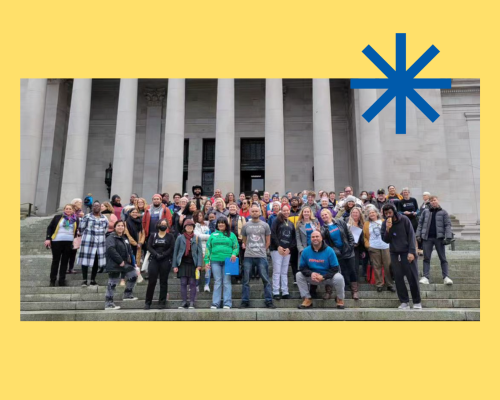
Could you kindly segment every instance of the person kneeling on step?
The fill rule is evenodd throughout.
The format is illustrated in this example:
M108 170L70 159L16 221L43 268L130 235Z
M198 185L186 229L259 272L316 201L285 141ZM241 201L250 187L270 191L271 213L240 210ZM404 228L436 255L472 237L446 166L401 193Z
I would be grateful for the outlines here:
M299 271L296 275L297 283L303 302L298 308L303 309L313 308L313 305L308 284L316 286L323 284L331 291L332 286L334 286L337 294L336 299L337 308L344 309L344 289L345 281L339 270L339 263L333 249L324 243L320 231L314 231L311 235L311 245L305 248L302 253L300 260Z
M114 226L114 232L109 235L106 240L106 270L109 276L105 300L105 310L117 310L121 307L114 305L114 292L117 285L120 281L120 275L124 272L126 283L123 300L138 300L138 298L133 296L133 290L136 284L138 274L138 270L131 246L127 238L124 234L125 230L125 222L119 219Z

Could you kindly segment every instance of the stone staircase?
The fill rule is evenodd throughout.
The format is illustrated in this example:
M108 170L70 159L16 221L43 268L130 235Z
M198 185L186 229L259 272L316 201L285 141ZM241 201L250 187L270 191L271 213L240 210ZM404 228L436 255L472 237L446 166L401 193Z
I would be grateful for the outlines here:
M290 274L289 281L292 299L276 301L277 310L264 309L263 288L261 282L251 281L251 309L238 310L241 300L241 284L233 285L233 310L210 310L211 293L199 292L196 303L197 310L177 310L181 303L179 281L172 272L169 281L169 299L166 310L157 310L156 300L149 312L143 309L147 281L137 285L135 291L138 301L122 302L123 287L118 287L114 301L123 308L116 311L104 311L104 297L107 281L107 274L98 274L97 280L99 286L81 288L81 274L67 275L67 287L49 287L49 278L51 254L43 245L45 230L51 218L32 218L21 221L21 267L20 271L21 287L21 320L215 320L480 320L480 244L476 241L456 240L454 252L449 251L450 275L454 282L453 286L443 286L437 254L433 255L430 285L421 285L422 302L424 309L420 311L402 311L395 309L399 304L396 294L385 291L378 294L374 286L364 283L360 284L360 301L350 300L350 292L347 291L346 310L336 310L334 300L314 300L314 309L305 311L296 309L301 302L299 293Z

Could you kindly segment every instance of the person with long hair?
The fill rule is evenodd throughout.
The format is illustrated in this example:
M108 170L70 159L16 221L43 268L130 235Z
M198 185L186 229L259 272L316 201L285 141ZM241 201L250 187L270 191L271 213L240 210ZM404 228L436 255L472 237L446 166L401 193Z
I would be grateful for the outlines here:
M125 234L129 241L133 251L135 257L137 256L137 252L143 245L145 241L145 233L142 224L142 220L138 213L137 209L133 208L135 209L130 210L127 217L125 230ZM137 260L138 264L141 260Z
M148 207L148 204L145 198L138 198L137 201L136 209L138 213L138 216L140 216L141 220Z
M195 223L194 233L200 242L201 240L203 256L205 255L206 248L206 244L210 236L210 230L208 225L208 221L204 221L204 215L202 211L197 210L193 215L193 220ZM204 292L210 292L210 284L211 272L210 268L206 268L204 265L205 279Z
M209 212L213 211L212 203L210 199L206 199L204 203L201 210L203 212L205 220L208 220L208 216Z
M59 286L66 286L66 275L68 263L73 249L73 242L77 235L79 223L79 219L73 208L72 204L66 204L62 214L55 215L47 228L46 237L44 244L46 248L50 248L52 252L52 260L50 276L50 286L55 286L56 280L59 274Z
M381 229L383 221L376 207L371 207L368 212L368 219L364 224L363 231L365 247L369 250L371 262L373 266L375 278L375 283L378 292L382 292L384 287L384 279L388 291L395 292L393 279L392 281L390 270L391 262L389 249L389 245L382 240L381 233ZM384 272L384 277L382 274L382 268Z
M296 236L294 224L288 220L290 213L290 207L285 203L271 227L271 241L270 248L273 265L273 298L277 300L290 298L288 286L288 271L291 253L291 249L296 247ZM281 296L280 294L281 287Z
M217 221L220 217L227 217L229 213L229 211L227 209L226 204L222 198L218 198L215 202L215 213Z
M172 265L172 259L175 243L174 237L171 233L167 232L168 228L168 219L161 219L157 225L157 232L149 237L148 250L150 253L150 259L148 267L148 273L149 275L144 310L150 310L156 285L159 277L160 283L160 287L159 300L158 304L160 309L164 309L166 305L168 290L168 278Z
M227 218L229 223L230 231L234 233L237 238L239 249L239 253L240 269L243 264L244 256L244 250L245 246L242 242L242 234L241 236L242 229L246 223L246 219L238 214L238 208L235 202L228 204L228 209L229 213ZM239 274L233 278L237 282L235 283L240 283L242 278L241 269Z
M418 226L418 217L420 214L420 209L416 199L410 196L410 191L408 187L402 188L402 198L397 203L397 209L399 213L404 215L408 218L412 224L414 230L416 233Z
M112 205L108 202L103 202L101 205L101 215L103 215L108 221L108 229L106 235L106 237L113 232L114 232L114 225L118 219L114 213L114 210Z
M235 234L231 232L228 220L224 217L220 217L217 221L217 228L215 232L211 234L207 242L204 260L207 268L212 269L215 281L211 309L219 309L222 296L222 285L223 287L223 309L230 309L232 306L232 295L231 276L225 273L225 259L230 258L231 262L234 262L239 253L239 246Z
M352 291L354 286L357 288L357 277L355 269L354 239L350 230L343 219L334 220L329 209L323 209L321 214L324 224L320 229L324 242L334 250L340 265L340 270L344 278L346 289L349 285ZM325 292L323 299L327 300L331 298L332 290L332 285L325 285Z
M225 197L225 203L227 207L230 203L236 202L236 199L234 193L230 192L228 192Z
M354 241L354 254L355 262L354 264L356 276L359 276L358 272L360 263L361 260L366 257L365 251L364 240L362 233L364 226L364 220L362 212L359 207L354 207L351 212L349 218L348 224L347 224L353 235ZM352 298L356 300L360 299L359 298L358 287L358 282L351 282L352 294ZM358 230L359 234L355 236L353 231ZM366 270L364 270L364 276L366 276Z
M138 276L137 267L131 247L125 235L125 222L119 219L114 226L114 232L109 235L106 239L106 271L108 274L108 281L105 298L105 310L117 310L121 307L114 305L114 293L118 282L121 275L125 277L126 283L126 287L124 291L123 300L125 301L129 300L134 301L139 299L133 295L133 290L136 284Z
M196 270L201 271L203 262L201 242L194 234L194 229L195 223L189 218L184 221L183 231L176 239L173 258L173 269L181 280L181 291L182 305L178 308L191 309L195 309L194 305L197 293L196 286ZM190 302L187 301L187 285L190 284Z
M77 264L82 265L82 274L83 278L82 287L88 286L88 269L92 266L90 286L98 286L96 279L98 268L102 268L106 266L106 249L105 236L108 226L108 219L101 214L101 206L100 202L96 200L92 206L92 212L84 216L80 223L79 229L82 235L82 239Z
M319 223L313 214L312 216L312 211L310 207L307 206L301 209L296 225L295 234L296 232L296 244L298 252L298 259L300 259L301 254L306 247L311 245L311 233L318 229ZM294 277L294 284L296 284L296 275L298 271L298 265L292 264L292 270Z

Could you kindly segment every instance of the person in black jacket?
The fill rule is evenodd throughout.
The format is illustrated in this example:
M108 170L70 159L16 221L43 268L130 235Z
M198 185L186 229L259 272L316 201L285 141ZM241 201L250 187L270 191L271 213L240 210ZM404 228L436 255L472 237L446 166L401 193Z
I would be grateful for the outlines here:
M355 265L354 240L353 236L349 228L342 218L334 220L330 211L327 207L321 211L321 215L324 225L320 228L323 239L327 245L333 249L336 255L340 265L340 269L345 281L345 291L349 287L353 288L353 284L357 286L358 279L357 276L357 269ZM325 292L323 299L327 300L331 298L332 289L332 285L325 285Z
M288 219L290 215L290 207L286 203L278 214L271 227L271 241L270 248L273 267L273 298L277 300L290 298L288 286L288 272L292 248L296 248L296 236L294 224ZM280 285L282 294L280 297Z
M173 234L167 233L168 227L168 221L162 218L157 225L157 233L150 235L148 242L148 250L150 254L148 269L149 279L147 289L144 310L150 310L156 285L159 275L160 281L159 308L163 310L166 306L166 301L168 290L168 278L172 265L172 257L175 244L175 240Z
M124 273L126 284L123 300L138 300L138 298L133 296L133 292L138 276L137 267L131 246L125 234L125 221L119 220L115 223L114 232L109 235L106 240L106 271L109 276L105 300L105 310L117 310L121 307L114 305L114 292L116 287L120 280L120 276Z
M415 233L418 226L418 217L420 213L418 204L415 198L410 197L410 193L409 188L405 187L402 191L403 198L397 202L397 209L399 213L405 215L410 221L413 227Z
M50 286L54 286L59 272L59 286L66 286L65 280L68 263L73 249L73 241L77 235L79 223L79 218L71 204L66 204L64 208L63 214L55 215L47 228L46 237L44 244L47 249L51 249L53 258L52 259L50 278Z
M384 242L390 244L391 268L393 271L398 297L401 303L398 309L409 310L409 297L404 278L406 275L412 296L414 309L422 309L420 293L418 281L418 271L415 234L410 220L404 215L398 214L396 208L393 204L389 203L383 207L383 213L385 220L382 225L381 230L381 237Z

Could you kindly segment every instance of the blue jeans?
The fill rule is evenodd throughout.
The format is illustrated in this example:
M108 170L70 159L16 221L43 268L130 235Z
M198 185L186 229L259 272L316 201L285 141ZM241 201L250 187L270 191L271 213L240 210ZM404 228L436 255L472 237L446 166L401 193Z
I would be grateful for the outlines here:
M209 270L205 271L205 285L209 285L210 283L211 273L211 269L207 269Z
M259 271L260 276L264 285L264 294L266 303L268 302L272 302L272 294L271 283L269 279L268 268L269 268L268 263L266 258L245 257L243 264L243 271L242 294L242 302L249 303L250 288L249 286L250 274L253 266L257 266Z
M232 307L232 295L231 276L225 274L225 261L211 261L211 268L213 272L215 283L214 281L214 285L212 305L220 307L220 303L222 294L222 285L223 287L223 306L227 306Z

